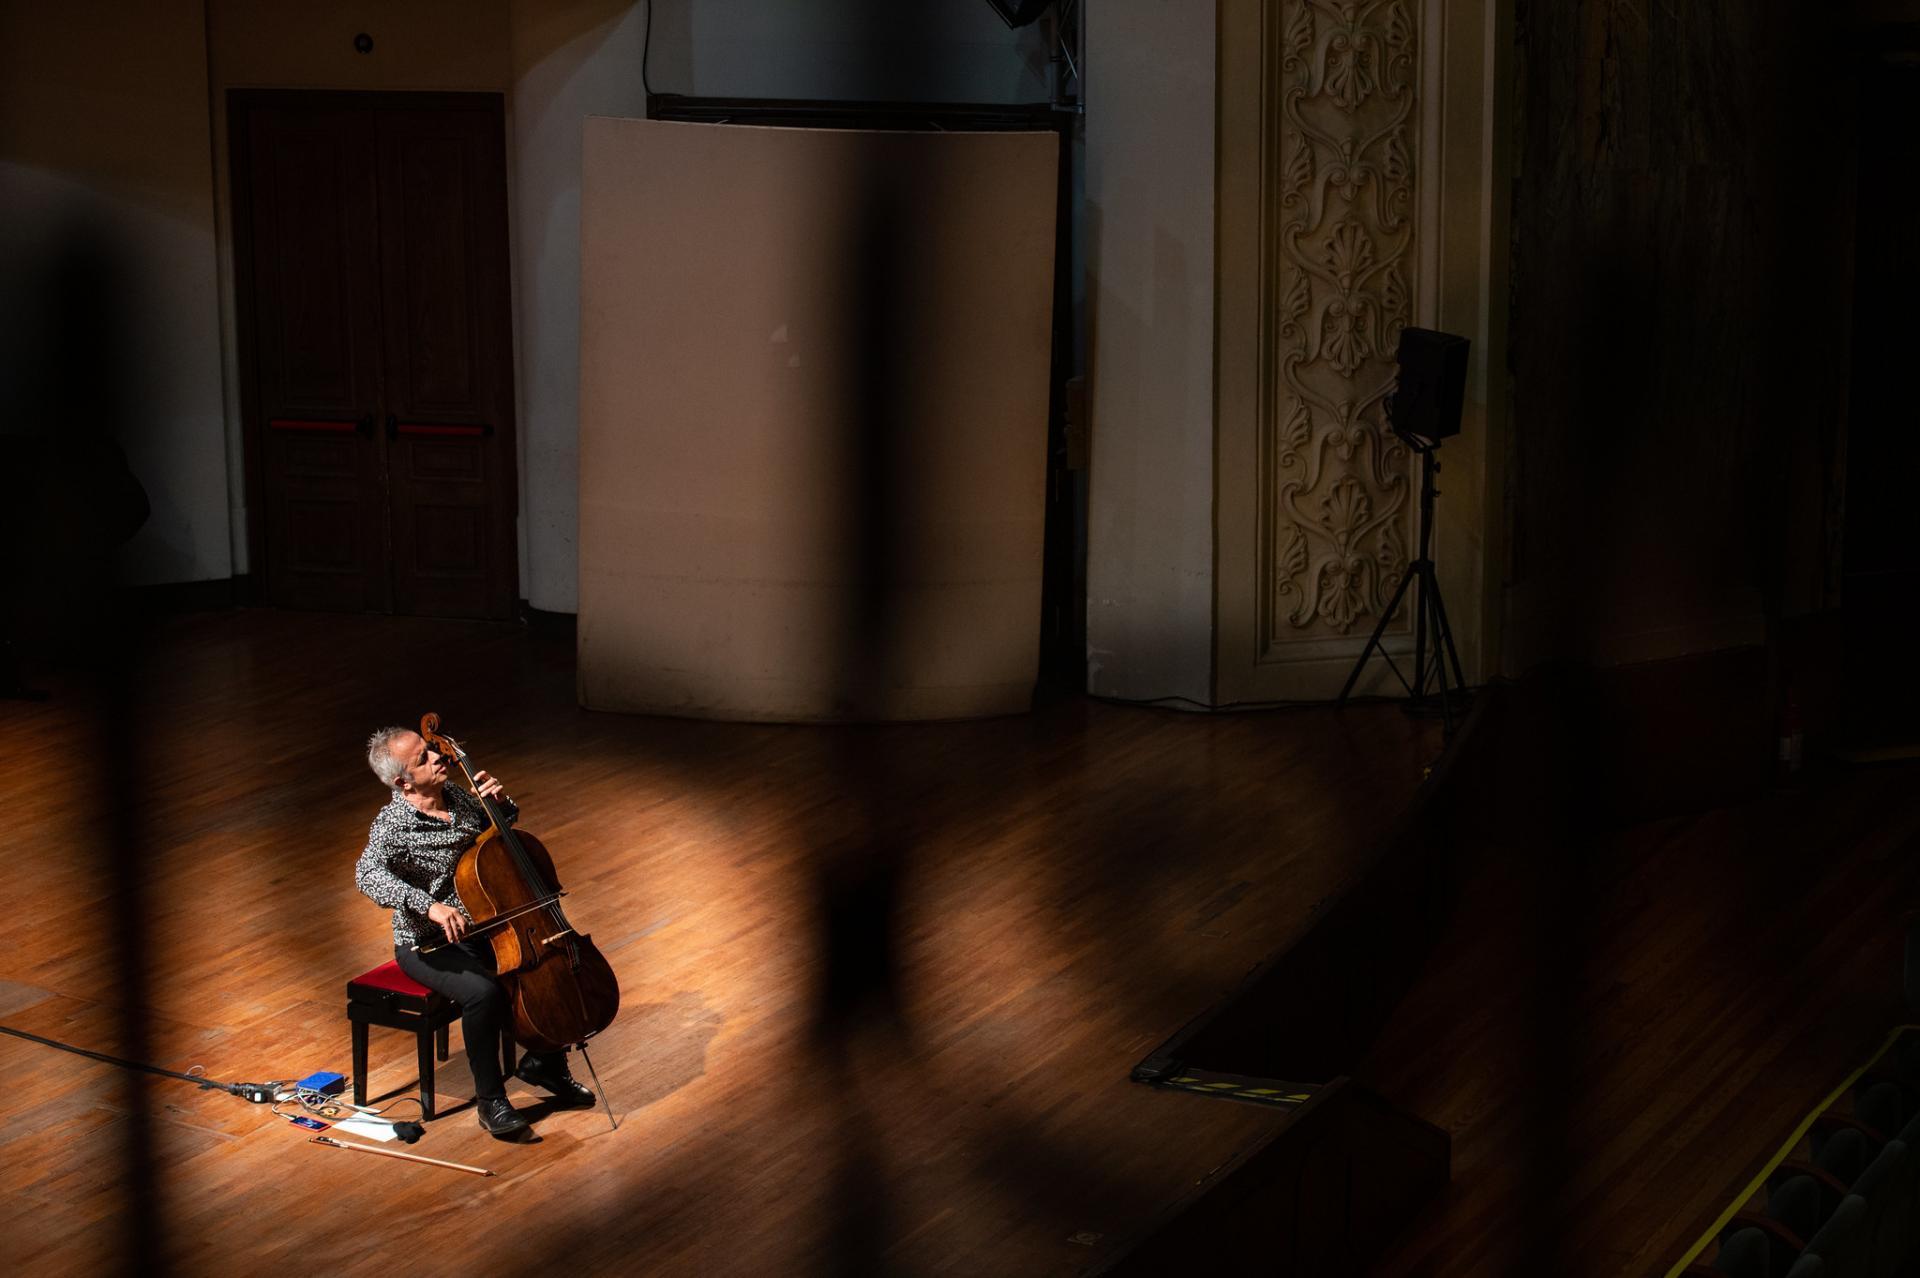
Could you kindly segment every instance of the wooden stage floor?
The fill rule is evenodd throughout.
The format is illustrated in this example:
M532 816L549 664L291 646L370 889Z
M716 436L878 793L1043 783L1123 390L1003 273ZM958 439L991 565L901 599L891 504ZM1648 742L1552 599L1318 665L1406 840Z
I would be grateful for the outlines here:
M232 1082L351 1069L343 983L389 956L386 914L354 891L351 869L382 793L361 759L368 731L434 709L522 804L522 824L552 847L572 896L568 912L614 963L625 1005L593 1053L621 1125L595 1110L543 1117L537 1145L503 1144L477 1129L462 1053L441 1068L442 1115L412 1152L495 1169L493 1180L310 1146L299 1130L245 1102L1 1036L0 1222L18 1269L93 1274L115 1265L130 1230L146 1258L182 1273L599 1273L1072 1273L1101 1262L1154 1211L1285 1120L1284 1112L1151 1090L1127 1081L1132 1064L1285 943L1365 866L1438 750L1438 730L1386 706L1206 717L1072 700L1003 721L854 730L699 723L590 714L574 706L571 648L506 627L238 611L156 622L122 700L108 708L76 681L47 703L0 705L0 794L14 838L0 881L17 912L0 959L0 1023ZM371 1091L406 1094L415 1076L410 1038L375 1030ZM133 840L131 865L113 855L115 828Z

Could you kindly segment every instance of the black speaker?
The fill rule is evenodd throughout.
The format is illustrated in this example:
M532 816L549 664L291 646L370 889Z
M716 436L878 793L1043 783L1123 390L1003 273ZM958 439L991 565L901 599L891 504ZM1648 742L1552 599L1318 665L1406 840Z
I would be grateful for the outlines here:
M1397 386L1389 402L1390 420L1395 431L1435 441L1459 434L1467 373L1470 339L1436 331L1408 327L1401 331L1397 355L1399 370Z

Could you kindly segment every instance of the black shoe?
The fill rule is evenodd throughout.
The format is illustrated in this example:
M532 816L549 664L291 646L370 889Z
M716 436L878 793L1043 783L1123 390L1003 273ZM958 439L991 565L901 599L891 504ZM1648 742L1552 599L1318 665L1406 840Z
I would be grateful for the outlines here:
M478 1122L483 1129L495 1136L507 1136L526 1130L530 1125L525 1117L515 1110L505 1096L492 1098L482 1098L477 1103Z
M590 1107L597 1101L594 1093L571 1076L564 1054L545 1056L530 1054L519 1063L514 1075L527 1083L549 1092L561 1107Z

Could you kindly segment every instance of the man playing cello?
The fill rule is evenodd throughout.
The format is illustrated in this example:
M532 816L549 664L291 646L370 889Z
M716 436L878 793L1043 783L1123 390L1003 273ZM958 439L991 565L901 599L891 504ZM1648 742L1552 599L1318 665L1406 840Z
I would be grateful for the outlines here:
M496 1136L509 1136L528 1128L528 1121L508 1101L501 1072L501 1037L509 1016L506 997L496 977L492 946L466 937L471 918L456 891L454 871L464 849L490 825L480 801L458 785L447 785L448 769L442 756L415 731L394 726L374 733L368 741L367 760L375 775L392 790L389 801L372 820L367 847L356 864L355 883L375 903L391 908L396 961L409 978L457 1002L462 1010L462 1034L474 1081L480 1126ZM590 1106L596 1101L592 1092L570 1076L565 1053L528 1053L521 1058L515 1076L550 1093L561 1106ZM513 821L518 808L486 771L477 771L472 779ZM447 944L423 955L415 947L444 940Z

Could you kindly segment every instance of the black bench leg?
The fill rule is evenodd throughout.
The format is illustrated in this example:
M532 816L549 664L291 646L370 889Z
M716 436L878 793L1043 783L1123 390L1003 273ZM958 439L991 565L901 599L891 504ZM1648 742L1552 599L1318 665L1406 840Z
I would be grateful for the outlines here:
M437 1047L437 1059L443 1063L449 1059L449 1026L448 1022L442 1022L436 1031Z
M352 1021L353 1096L355 1105L364 1106L367 1102L368 1043L369 1027L365 1021Z
M417 1052L419 1060L420 1083L423 1119L430 1120L434 1118L434 1033L429 1029L423 1029L417 1035Z

